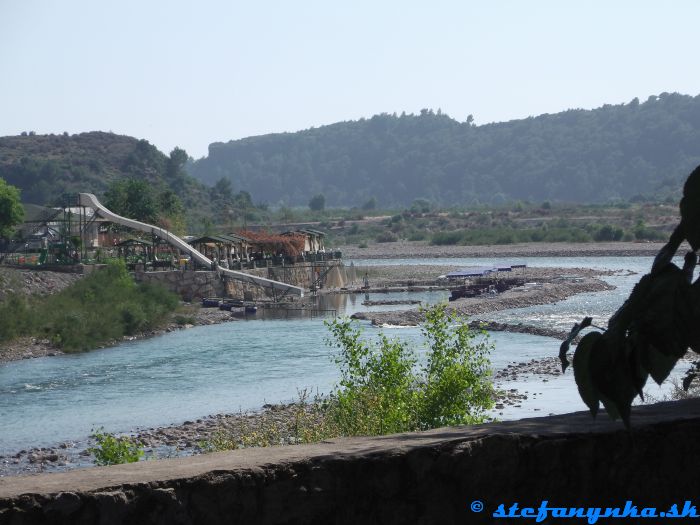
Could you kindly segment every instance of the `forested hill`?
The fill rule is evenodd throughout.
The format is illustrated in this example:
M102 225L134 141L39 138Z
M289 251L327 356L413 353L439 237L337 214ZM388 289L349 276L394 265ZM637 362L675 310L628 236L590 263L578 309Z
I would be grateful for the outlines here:
M677 195L683 180L700 161L700 97L665 93L641 103L636 99L621 105L608 105L592 110L572 110L514 121L476 126L471 122L460 123L442 113L425 110L419 115L380 115L358 121L344 122L294 133L274 134L209 145L209 155L188 166L190 174L210 184L224 177L230 178L235 188L248 190L260 200L289 205L306 205L312 195L323 193L328 205L360 206L374 197L380 205L406 205L419 197L443 204L496 203L506 200L597 202L636 197Z
M63 193L91 192L101 196L113 181L129 178L144 180L154 187L170 188L177 194L190 200L206 202L209 198L205 186L188 175L182 168L187 161L187 152L178 148L174 149L170 156L165 155L147 141L125 136L102 132L89 132L72 135L37 135L32 133L15 136L0 137L0 177L20 189L23 202L39 204L58 204Z

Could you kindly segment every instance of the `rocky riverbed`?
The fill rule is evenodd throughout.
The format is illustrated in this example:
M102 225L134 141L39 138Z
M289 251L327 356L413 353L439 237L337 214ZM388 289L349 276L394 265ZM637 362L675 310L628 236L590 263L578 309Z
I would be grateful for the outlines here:
M137 428L127 435L144 448L146 459L152 459L199 454L220 448L255 446L260 444L293 445L301 440L300 426L309 429L322 423L321 412L311 403L267 404L259 412L242 412L226 414L216 414L175 425L153 428ZM87 449L95 444L92 438L76 442L64 442L52 447L33 448L22 450L7 456L0 456L0 477L24 474L58 471L92 466L95 460ZM508 386L508 382L529 375L556 374L549 357L541 362L533 360L529 362L514 363L494 374L497 392L491 417L497 418L504 407L520 407L523 402L531 398L537 399L536 383L532 392L522 392Z
M476 297L459 299L449 303L448 309L462 316L471 317L486 313L507 309L559 302L575 294L609 290L613 287L597 277L610 273L584 268L567 269L547 268L525 268L514 272L526 283L497 294L486 294ZM371 321L373 325L409 326L419 324L423 319L422 313L417 308L398 311L374 312L362 312L354 314L352 318ZM392 281L385 279L388 287Z
M4 300L9 294L32 295L50 295L58 292L69 286L81 278L84 274L70 272L40 271L5 267L0 267L0 301Z

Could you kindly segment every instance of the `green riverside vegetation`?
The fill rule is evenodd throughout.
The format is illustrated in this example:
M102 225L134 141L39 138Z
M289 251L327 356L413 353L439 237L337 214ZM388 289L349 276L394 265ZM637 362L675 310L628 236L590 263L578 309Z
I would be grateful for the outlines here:
M123 262L112 262L105 267L94 271L70 287L53 296L29 298L13 294L0 304L0 342L23 336L31 336L49 340L55 345L68 352L89 350L127 335L132 335L156 328L179 306L178 297L161 286L149 284L137 284L127 272Z
M488 356L492 347L485 332L472 331L465 321L448 312L444 303L424 310L425 320L421 329L427 352L424 363L419 366L417 353L406 342L381 334L377 343L363 337L360 329L347 320L334 320L328 323L332 335L330 343L340 350L336 360L341 372L340 386L330 395L328 414L342 435L376 435L428 429L451 425L480 423L486 420L485 411L493 406L493 389Z
M87 449L95 458L95 463L100 466L120 464L137 462L145 455L141 445L127 436L122 436L118 437L106 432L102 428L98 430L94 430L91 436L95 441L95 446Z
M265 422L254 428L245 425L229 435L222 431L212 439L199 445L203 451L210 451L291 443L307 443L340 436L377 435L424 430L444 426L481 423L487 420L486 411L493 407L495 394L491 378L489 354L493 347L486 332L470 329L465 320L447 312L446 304L424 309L425 321L421 328L426 355L420 358L416 350L406 342L380 335L375 339L367 338L356 324L347 319L336 319L326 323L330 333L327 343L337 350L334 359L339 368L341 380L329 396L309 400L307 392L302 392L290 420Z
M665 240L678 220L678 208L676 202L621 202L602 205L582 205L544 202L540 204L520 201L501 206L439 209L423 199L417 199L416 203L402 210L374 210L367 212L334 209L315 214L306 213L306 219L318 221L315 227L327 231L326 246L353 245L366 248L369 243L389 243L399 241L424 241L436 246L453 245L484 245L535 242L566 242L575 243L629 241L637 242Z

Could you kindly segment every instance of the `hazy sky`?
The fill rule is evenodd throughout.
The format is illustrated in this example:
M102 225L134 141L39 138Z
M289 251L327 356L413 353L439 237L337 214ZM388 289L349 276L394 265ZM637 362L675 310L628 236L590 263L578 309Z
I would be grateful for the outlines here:
M596 0L440 1L303 1L113 0L0 0L0 134L77 132L100 130L146 138L166 153L178 145L196 158L206 155L208 143L273 132L292 131L389 112L418 112L423 108L440 109L462 122L471 113L477 125L576 108L592 108L668 91L700 95L699 42L700 0Z

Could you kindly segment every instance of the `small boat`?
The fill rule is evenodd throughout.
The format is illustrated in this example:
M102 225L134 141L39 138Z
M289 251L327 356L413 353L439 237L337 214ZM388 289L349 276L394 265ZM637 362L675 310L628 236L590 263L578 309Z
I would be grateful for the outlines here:
M238 299L224 299L219 307L222 310L230 311L234 308L239 308L244 306L243 301Z
M222 303L222 301L218 298L203 298L202 301L202 306L205 307L220 307Z

